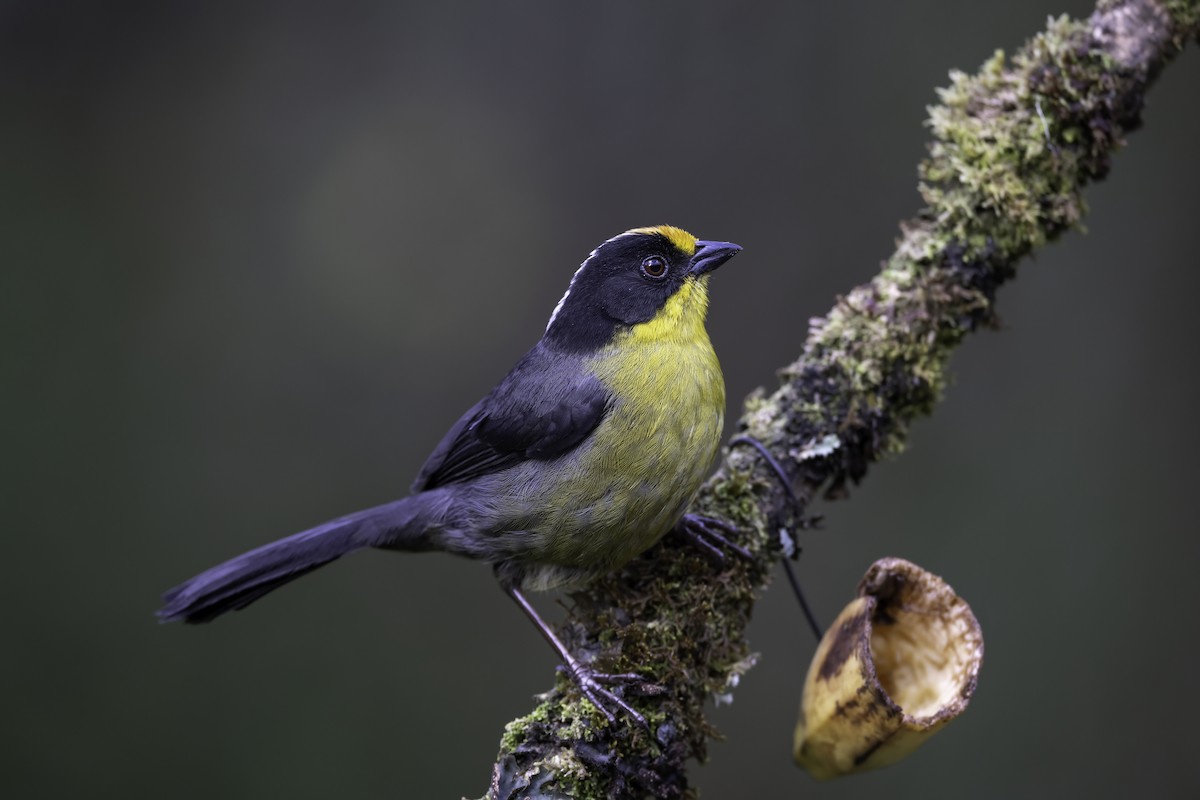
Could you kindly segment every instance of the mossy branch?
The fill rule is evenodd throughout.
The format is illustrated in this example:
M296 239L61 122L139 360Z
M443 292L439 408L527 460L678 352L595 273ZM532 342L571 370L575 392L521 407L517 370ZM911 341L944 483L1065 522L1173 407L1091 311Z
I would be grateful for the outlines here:
M970 332L993 324L996 290L1015 275L1015 264L1032 250L1077 225L1084 214L1083 187L1105 175L1125 133L1138 127L1145 92L1160 70L1200 29L1200 0L1102 0L1088 20L1055 19L1010 59L998 51L973 77L956 71L929 114L933 140L919 177L926 208L902 226L902 237L879 275L840 299L826 316L812 320L802 357L781 371L782 386L773 394L751 396L740 427L766 445L794 479L802 507L796 509L751 448L731 448L697 500L699 510L738 524L757 559L715 565L671 536L624 570L576 597L562 632L575 653L604 672L639 672L650 682L626 693L651 723L653 737L625 719L609 726L563 676L532 713L507 725L487 798L671 798L691 795L684 766L689 759L703 759L712 728L702 713L706 699L730 692L753 661L743 634L753 605L781 551L778 531L804 525L804 507L818 491L833 497L864 476L870 463L903 450L910 421L931 411L943 391L949 354Z

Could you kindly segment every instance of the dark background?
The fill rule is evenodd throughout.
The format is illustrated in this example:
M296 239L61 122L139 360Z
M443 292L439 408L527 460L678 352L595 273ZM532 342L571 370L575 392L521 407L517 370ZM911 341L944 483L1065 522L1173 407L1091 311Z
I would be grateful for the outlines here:
M747 248L715 278L710 332L725 367L732 407L799 352L807 323L888 256L900 220L916 212L915 169L926 141L925 110L952 67L973 70L997 48L1014 49L1053 13L1087 14L1089 3L908 1L868 3L476 4L3 3L0 7L0 323L3 537L0 792L9 797L454 797L482 794L502 726L552 683L554 657L480 565L442 556L363 555L345 560L210 628L158 627L152 616L160 591L228 556L335 515L400 495L441 433L535 341L579 261L600 241L631 226L667 222ZM876 469L847 502L822 505L826 529L806 536L801 572L822 619L830 620L875 557L903 555L945 576L972 604L985 630L988 657L969 713L906 763L870 775L817 785L790 762L796 706L813 644L782 582L767 592L749 634L763 661L712 719L728 737L692 775L706 797L924 797L1197 795L1195 664L1196 355L1200 56L1194 47L1166 72L1109 180L1090 191L1088 227L1039 252L1000 297L1005 331L973 336L954 358L956 380L934 417L915 425L909 453Z

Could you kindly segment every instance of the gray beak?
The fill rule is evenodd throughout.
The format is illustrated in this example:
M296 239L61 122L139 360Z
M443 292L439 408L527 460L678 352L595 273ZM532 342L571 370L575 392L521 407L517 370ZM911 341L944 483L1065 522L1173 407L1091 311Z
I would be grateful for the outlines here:
M728 242L699 240L696 244L696 251L690 262L689 275L698 276L712 271L726 262L742 249L739 245Z

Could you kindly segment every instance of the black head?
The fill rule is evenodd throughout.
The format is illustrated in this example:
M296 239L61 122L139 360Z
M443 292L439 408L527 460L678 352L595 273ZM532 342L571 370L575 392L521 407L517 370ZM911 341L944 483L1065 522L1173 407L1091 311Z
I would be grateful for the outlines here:
M591 351L606 345L618 333L653 320L683 288L691 299L688 313L702 326L707 300L707 274L741 250L739 246L724 242L701 241L680 228L665 226L633 229L610 239L595 249L581 265L550 319L544 339L558 347L573 351Z

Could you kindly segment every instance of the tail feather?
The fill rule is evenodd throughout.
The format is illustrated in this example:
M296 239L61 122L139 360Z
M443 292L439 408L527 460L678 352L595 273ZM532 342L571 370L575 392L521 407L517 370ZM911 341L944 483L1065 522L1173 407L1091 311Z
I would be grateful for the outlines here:
M428 523L423 512L428 504L421 494L395 502L351 514L257 548L205 571L165 593L162 608L156 613L161 621L207 622L227 612L241 609L273 590L356 550L370 546L387 546L395 549L418 550L430 547L427 535Z

